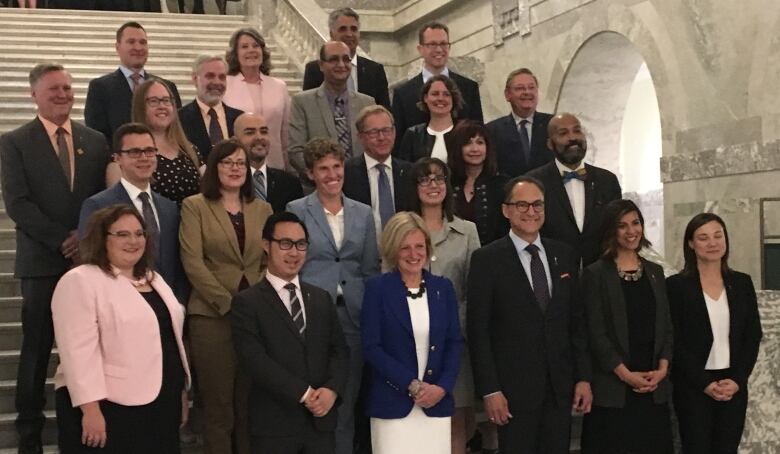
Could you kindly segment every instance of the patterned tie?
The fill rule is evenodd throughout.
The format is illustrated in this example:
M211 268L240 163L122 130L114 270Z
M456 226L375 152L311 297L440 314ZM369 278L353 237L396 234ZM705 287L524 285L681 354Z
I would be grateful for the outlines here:
M521 152L523 153L526 163L530 163L531 158L530 151L530 141L526 125L530 123L525 119L520 122L518 129L520 135L521 143Z
M561 171L561 176L564 184L573 179L576 179L585 182L587 172L585 168L582 168L574 171Z
M132 91L134 92L137 87L141 84L143 77L140 73L138 73L134 72L129 76L132 82Z
M159 234L159 229L155 215L151 203L149 194L145 192L141 192L138 197L141 199L142 205L142 213L146 226L147 236L152 243L156 247Z
M210 118L209 127L209 135L212 146L222 141L224 137L219 123L217 114L214 108L209 108L208 114Z
M539 247L533 244L530 244L524 249L531 254L531 275L534 294L538 304L543 312L545 311L549 302L550 296L548 287L548 283L545 270L539 254Z
M376 165L376 167L379 173L378 178L378 187L379 211L381 223L383 228L391 217L395 214L395 211L392 194L388 177L386 172L387 166L381 163Z
M289 283L283 287L289 291L291 313L293 321L302 337L305 331L306 326L305 321L303 315L302 308L296 292L296 287L294 283Z
M263 201L267 201L267 191L265 185L265 177L262 171L258 169L254 171L253 175L255 195Z
M351 129L348 123L345 111L345 103L343 98L338 98L335 100L334 117L338 143L343 147L346 158L350 158L352 156L351 149Z
M58 151L58 158L66 179L69 188L72 192L71 166L68 148L66 138L67 131L64 128L60 127L56 130L56 139Z

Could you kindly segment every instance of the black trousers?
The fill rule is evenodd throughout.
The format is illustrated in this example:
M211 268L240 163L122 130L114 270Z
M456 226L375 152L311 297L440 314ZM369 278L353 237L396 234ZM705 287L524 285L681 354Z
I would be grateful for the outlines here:
M545 396L541 406L536 408L526 408L510 405L509 411L513 416L506 425L498 427L499 452L510 454L568 454L570 451L571 407L567 405L562 407L558 405L554 392L548 379Z
M278 437L260 437L252 436L251 441L251 450L252 454L332 454L335 452L335 435L333 431L327 432L322 432L317 430L309 423L303 433L294 436Z
M51 298L60 276L48 276L50 277L21 278L22 308L22 324L23 338L17 377L15 403L17 413L16 426L22 446L39 443L45 419L43 412L45 404L45 383L54 337L51 307Z

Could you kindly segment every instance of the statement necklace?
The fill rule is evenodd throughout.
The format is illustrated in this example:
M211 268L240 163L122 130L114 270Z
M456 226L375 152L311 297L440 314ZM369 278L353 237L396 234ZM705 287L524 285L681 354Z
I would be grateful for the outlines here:
M146 274L139 279L133 279L129 278L124 275L122 275L120 269L112 265L111 267L113 272L115 276L119 277L120 276L126 279L136 288L143 287L149 285L149 273Z
M411 298L412 299L416 299L420 298L425 294L426 288L425 281L421 280L418 291L417 292L413 292L407 287L407 291L406 293L407 297Z
M643 268L641 260L638 267L636 271L625 271L618 269L618 276L623 280L631 282L633 281L637 281L642 278L643 272Z

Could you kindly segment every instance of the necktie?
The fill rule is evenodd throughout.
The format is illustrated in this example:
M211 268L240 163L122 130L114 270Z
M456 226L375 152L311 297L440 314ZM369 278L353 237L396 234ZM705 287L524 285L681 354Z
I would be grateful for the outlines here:
M208 114L210 118L209 127L209 135L212 146L222 141L224 137L223 136L222 130L219 124L218 117L214 108L209 108Z
M56 139L58 151L58 157L69 188L72 190L71 167L68 147L65 136L67 133L65 129L61 127L59 127L56 132Z
M561 171L561 176L564 184L573 179L576 179L584 182L586 177L587 172L585 168L582 168L575 171Z
M139 73L134 72L129 76L132 82L132 91L134 92L136 88L140 85L143 78L143 76Z
M256 170L253 174L254 185L255 195L264 201L267 201L267 191L265 185L265 176L261 170Z
M338 98L335 100L334 119L338 142L343 147L346 158L351 158L351 129L348 123L344 107L345 107L343 98Z
M141 199L142 205L142 213L146 226L147 236L151 241L153 245L158 245L157 241L159 234L159 229L152 205L150 199L149 194L145 192L141 192L138 197Z
M379 211L382 227L384 227L389 219L395 214L395 210L389 180L386 171L387 166L381 163L376 165L376 167L379 173L378 178Z
M526 161L526 163L530 163L530 157L531 159L530 150L530 141L526 125L529 123L527 120L521 120L518 130L519 134L520 134L521 150Z
M301 305L296 293L296 288L295 284L289 283L283 287L289 291L291 313L293 321L297 328L302 337L306 328Z
M550 296L548 287L548 283L545 270L539 254L539 247L533 244L530 244L524 249L531 254L531 275L534 294L538 304L543 312L545 311L549 302Z

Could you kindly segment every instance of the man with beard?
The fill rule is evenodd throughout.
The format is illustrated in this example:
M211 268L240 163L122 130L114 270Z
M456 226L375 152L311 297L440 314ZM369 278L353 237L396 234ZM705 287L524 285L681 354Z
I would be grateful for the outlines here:
M287 203L303 197L302 187L298 179L291 174L279 169L268 167L265 161L269 151L270 143L269 127L263 117L250 113L243 113L235 120L235 136L247 151L252 171L253 184L256 196L270 204L275 212L284 211Z
M234 123L237 117L243 112L228 106L222 102L226 89L227 65L223 57L216 55L202 55L196 58L193 67L192 79L197 91L196 99L179 110L180 121L188 140L197 148L203 163L207 158L213 145L226 138L234 135Z
M546 221L541 231L544 237L558 240L568 244L578 252L581 266L585 267L599 258L601 252L599 235L601 226L603 208L610 201L621 198L622 192L617 177L608 170L583 163L587 148L587 143L584 132L579 120L571 113L559 113L549 121L547 146L555 154L555 160L526 174L541 181L546 189L545 200Z

